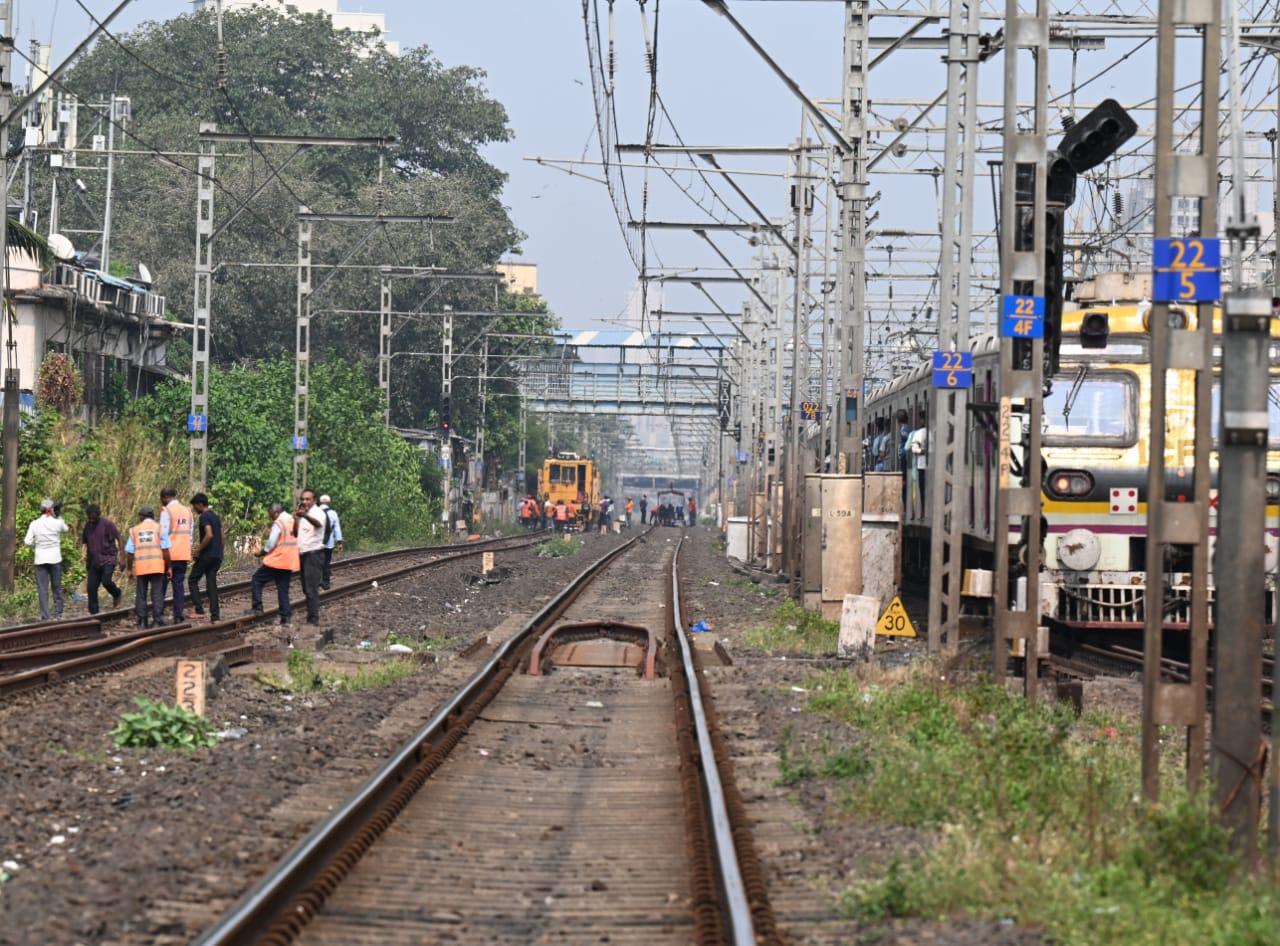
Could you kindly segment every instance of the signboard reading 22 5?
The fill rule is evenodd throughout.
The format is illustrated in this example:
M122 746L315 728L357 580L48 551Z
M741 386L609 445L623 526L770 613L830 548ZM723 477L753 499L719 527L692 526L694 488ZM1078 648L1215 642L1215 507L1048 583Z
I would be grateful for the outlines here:
M1157 302L1197 302L1218 300L1221 291L1220 276L1221 254L1219 238L1186 237L1182 238L1156 238L1153 242L1153 300Z

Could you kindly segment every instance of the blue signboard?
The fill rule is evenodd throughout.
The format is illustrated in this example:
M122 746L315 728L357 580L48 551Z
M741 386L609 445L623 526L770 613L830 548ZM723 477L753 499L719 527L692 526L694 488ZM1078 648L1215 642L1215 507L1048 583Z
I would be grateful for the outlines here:
M188 414L186 428L188 432L203 432L207 431L208 416L204 414Z
M938 388L967 388L972 386L973 357L971 352L951 351L935 351L932 356L932 385Z
M307 438L304 434L303 436L296 436L292 437L292 446L294 450L301 451L305 451L307 448Z
M1186 303L1215 301L1221 296L1221 281L1220 274L1221 256L1220 239L1214 238L1187 237L1183 238L1156 238L1153 242L1153 300L1157 302L1181 302Z
M1032 339L1044 338L1045 298L1041 296L1005 295L1002 299L1002 315L1000 333L1001 337Z

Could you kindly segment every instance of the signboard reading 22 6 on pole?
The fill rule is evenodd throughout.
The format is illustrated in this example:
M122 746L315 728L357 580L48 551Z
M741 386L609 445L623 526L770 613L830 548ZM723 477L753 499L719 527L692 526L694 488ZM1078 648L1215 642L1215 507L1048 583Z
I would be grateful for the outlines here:
M1218 300L1221 293L1220 270L1221 258L1219 238L1186 237L1182 238L1156 238L1153 242L1153 302L1210 302Z
M972 384L973 356L971 352L951 351L934 351L932 355L932 386L939 388L969 388Z

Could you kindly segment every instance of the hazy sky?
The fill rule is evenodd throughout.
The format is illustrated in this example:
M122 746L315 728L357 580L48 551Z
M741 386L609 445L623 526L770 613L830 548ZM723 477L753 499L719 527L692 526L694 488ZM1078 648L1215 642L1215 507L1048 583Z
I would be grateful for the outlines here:
M510 176L504 195L516 223L527 235L523 257L540 265L540 289L568 327L596 327L622 310L637 275L604 186L521 160L527 156L599 159L580 0L341 0L342 9L382 11L389 36L406 48L426 44L446 65L469 64L486 70L488 91L506 106L515 139L488 149L487 157ZM658 88L685 142L704 144L777 145L795 142L800 128L800 104L725 21L699 0L663 0L658 38ZM841 3L821 0L730 0L735 13L812 97L837 98L841 74ZM946 70L939 49L896 51L870 74L875 120L883 124L919 111L905 99L931 100L945 88ZM644 65L641 14L636 0L616 0L617 95L622 141L643 142L649 85ZM1080 80L1102 72L1081 94L1086 103L1111 95L1127 102L1143 97L1152 86L1151 43L1138 56L1107 69L1138 42L1109 39L1105 50L1082 52L1077 60ZM883 193L872 213L886 226L937 232L938 183L932 174L875 175L871 187ZM58 62L92 25L74 0L15 0L20 49L33 37L53 41ZM650 172L649 218L704 221L708 217L661 174ZM664 265L722 265L693 234L674 232L655 238L656 255ZM783 179L755 175L741 180L766 213L782 215L788 203ZM190 9L178 0L136 0L112 28L118 30ZM710 304L689 287L670 286L666 308L707 310ZM981 73L981 100L999 102L1002 70L998 59ZM1070 52L1055 54L1051 94L1064 93L1072 78ZM753 252L740 234L715 237L737 263L747 265ZM724 165L759 172L783 172L783 159L725 159ZM989 182L980 180L975 194L978 229L991 229ZM687 173L676 176L681 187L716 210L704 182ZM906 21L878 17L872 23L873 36L901 32ZM715 291L726 309L740 309L742 289L722 286ZM634 210L638 215L643 171L629 171ZM101 16L116 0L82 0ZM941 126L944 110L939 106L924 124ZM984 111L983 121L999 126L999 110ZM873 142L873 152L887 143L892 132L884 131ZM918 166L937 168L939 158L923 155ZM739 210L743 206L721 184L721 190ZM657 0L648 0L649 28ZM670 141L670 131L663 128L656 139ZM931 144L940 150L942 137L935 132ZM980 172L985 170L989 153L980 156Z
M604 186L522 161L528 155L598 158L580 1L569 0L341 0L342 9L385 12L388 36L405 48L425 44L447 65L467 64L486 69L488 91L508 109L514 140L488 149L487 157L510 176L504 195L517 225L525 232L524 257L539 264L542 293L568 326L584 326L619 313L636 276ZM667 0L661 6L658 83L686 142L784 144L797 137L799 106L725 22L697 0ZM737 10L812 95L837 96L841 58L840 3L739 3ZM638 4L625 0L616 4L619 96L636 104L634 114L622 116L624 140L644 140L643 104L647 90ZM18 41L24 49L30 39L52 40L58 62L92 26L74 0L17 0ZM136 0L112 25L113 32L189 10L189 4L170 0ZM685 220L698 218L692 203L672 199L655 181L649 211ZM669 263L708 259L686 235L666 236L661 257ZM706 308L688 289L672 289L667 298L671 306ZM785 195L781 180L761 179L769 188L769 213L781 209ZM114 6L115 0L83 0L99 17ZM737 308L741 294L723 290L725 307ZM736 254L745 263L749 252Z

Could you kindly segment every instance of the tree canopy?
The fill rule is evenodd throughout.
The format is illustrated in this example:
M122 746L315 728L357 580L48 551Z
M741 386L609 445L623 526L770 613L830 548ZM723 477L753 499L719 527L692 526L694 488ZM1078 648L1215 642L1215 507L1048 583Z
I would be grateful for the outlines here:
M106 102L112 94L129 96L132 114L125 131L117 129L117 149L175 152L175 156L131 155L116 159L111 268L130 272L145 262L174 317L189 322L193 291L198 133L200 122L216 122L219 131L240 135L394 136L392 148L314 146L300 149L261 142L217 144L213 226L227 226L214 239L211 353L223 366L273 360L294 348L297 301L298 210L348 213L452 216L451 224L359 224L316 222L312 234L311 350L314 361L337 358L376 378L380 266L434 267L455 273L490 274L499 259L518 250L521 237L500 197L506 176L483 157L484 146L511 138L506 111L484 88L484 72L469 66L446 66L424 46L395 57L365 36L333 28L328 18L257 7L225 14L226 89L218 88L215 24L209 11L178 16L96 44L62 82L85 103ZM394 317L392 423L424 428L438 419L441 337L439 313L446 303L459 312L490 312L512 303L493 279L393 276L392 298ZM62 229L95 229L105 175L80 175L89 193L74 201L76 169L43 169L37 185L47 207L52 175L58 175ZM516 334L545 331L556 323L543 306L522 316L460 315L454 319L455 351L485 330ZM488 411L490 441L509 469L514 464L518 406L510 383L495 381ZM455 370L454 425L464 434L476 416L476 370ZM489 351L497 364L517 343L494 338ZM186 371L190 352L175 349L173 367ZM81 113L81 138L89 116Z

